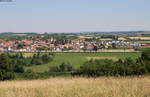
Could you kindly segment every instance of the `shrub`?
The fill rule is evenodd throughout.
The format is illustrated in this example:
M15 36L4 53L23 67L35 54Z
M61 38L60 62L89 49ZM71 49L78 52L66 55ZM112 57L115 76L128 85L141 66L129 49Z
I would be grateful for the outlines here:
M13 69L13 65L9 63L11 62L10 61L7 55L5 54L1 54L0 57L0 80L9 80L14 79L15 75L14 77Z
M14 70L14 72L19 73L24 73L24 69L23 66L15 65Z
M68 63L69 64L63 63L58 66L51 67L49 68L49 72L69 72L73 71L73 66Z
M136 60L136 62L131 59L132 58L127 58L124 60L119 59L117 62L113 62L112 60L91 60L86 62L78 69L71 74L75 75L90 76L121 76L136 75L140 75L149 74L150 72L150 54L148 52L150 51L146 51L142 53L141 57Z

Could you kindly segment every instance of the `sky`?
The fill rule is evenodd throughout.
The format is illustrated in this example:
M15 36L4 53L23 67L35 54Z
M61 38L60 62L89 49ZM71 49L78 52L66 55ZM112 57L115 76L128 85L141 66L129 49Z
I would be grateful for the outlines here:
M14 0L11 2L0 2L0 32L90 32L107 31L105 32L112 31L131 31L146 30L150 30L150 0Z

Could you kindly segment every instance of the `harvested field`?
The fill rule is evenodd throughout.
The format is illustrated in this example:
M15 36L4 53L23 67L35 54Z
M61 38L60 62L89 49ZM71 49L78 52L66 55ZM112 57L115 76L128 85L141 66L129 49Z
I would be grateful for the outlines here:
M104 77L100 78L52 78L45 80L33 80L25 81L27 80L21 81L12 81L0 82L0 97L150 97L150 77L125 77L123 78Z
M87 57L88 60L92 60L91 59L95 60L102 59L106 59L116 61L120 58L114 57Z
M119 37L118 40L127 40L127 39L123 37Z
M139 40L150 40L150 37L129 37L130 39Z

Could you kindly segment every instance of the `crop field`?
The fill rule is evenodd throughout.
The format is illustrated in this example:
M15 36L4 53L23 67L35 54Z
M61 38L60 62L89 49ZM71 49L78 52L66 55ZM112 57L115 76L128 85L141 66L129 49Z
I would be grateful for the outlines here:
M119 37L118 40L123 40L123 41L128 39L124 38L126 37Z
M77 68L82 65L82 64L88 60L93 59L111 59L116 61L116 60L120 58L122 59L126 58L130 58L135 59L140 56L140 53L56 53L54 57L54 60L51 62L47 64L36 66L25 67L26 71L28 69L30 69L37 72L43 72L48 70L50 66L55 66L59 65L64 62L66 63L70 63L74 68ZM29 55L31 55L30 52ZM28 56L28 54L25 55Z
M150 97L150 77L148 76L146 77L126 77L122 78L118 77L119 78L111 77L91 78L69 78L71 77L65 78L51 78L44 80L34 80L10 81L0 82L0 97Z
M143 40L150 40L150 37L128 37L131 39L140 40L138 39Z
M140 43L150 44L150 43L149 39L148 41L144 41L140 40L135 42Z

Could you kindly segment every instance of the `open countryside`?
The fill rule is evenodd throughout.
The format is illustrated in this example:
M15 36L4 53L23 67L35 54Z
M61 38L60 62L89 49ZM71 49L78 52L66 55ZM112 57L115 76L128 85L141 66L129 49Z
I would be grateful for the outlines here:
M64 62L66 63L70 63L71 64L76 68L80 67L83 63L90 59L94 59L95 57L101 59L114 59L115 57L115 61L119 59L119 58L124 59L129 57L130 58L135 59L139 57L140 55L140 53L56 53L54 57L54 60L51 62L43 65L37 66L35 66L25 67L26 70L30 69L37 72L43 72L48 70L50 66L57 66ZM25 56L32 55L32 53L25 53L24 52Z
M139 40L150 40L150 37L129 37L130 39Z
M111 77L91 78L67 78L63 77L65 78L51 78L44 80L32 80L12 81L0 82L0 97L150 97L150 77L123 77L119 78Z
M150 81L150 67L149 63L150 57L150 45L149 40L137 40L128 38L131 36L136 36L137 32L133 33L133 35L127 35L131 33L129 31L125 34L120 32L115 35L110 33L110 35L98 33L96 34L90 33L84 34L86 33L75 34L71 33L55 34L50 34L46 33L42 34L32 33L22 33L18 34L14 33L2 33L0 37L0 81L0 97L64 97L99 97L100 95L104 97L149 97L150 95L149 89Z
M0 0L0 97L150 97L150 11L150 0Z

